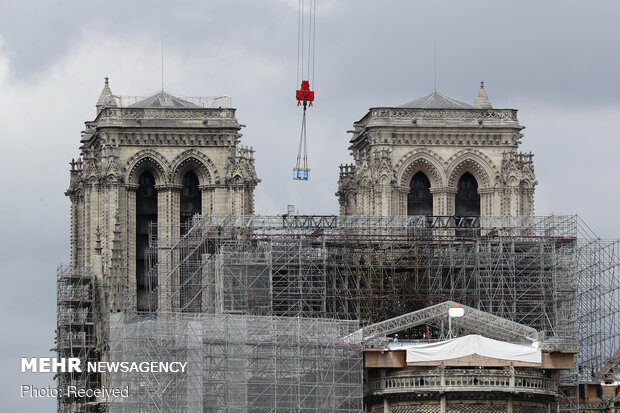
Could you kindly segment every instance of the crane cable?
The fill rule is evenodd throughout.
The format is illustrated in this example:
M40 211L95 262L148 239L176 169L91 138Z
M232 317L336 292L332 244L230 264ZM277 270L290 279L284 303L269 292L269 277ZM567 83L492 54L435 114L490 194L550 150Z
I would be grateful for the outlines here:
M298 48L297 53L297 72L296 87L300 82L300 60L302 57L301 47L300 46L302 42L302 0L299 0L298 17L298 35L297 44Z
M316 20L316 0L308 0L307 35L307 48L306 45L306 18L304 17L306 13L306 0L299 0L298 29L297 72L297 81L296 85L299 85L300 80L311 80L314 84L314 68Z
M306 126L306 105L304 101L304 108L302 117L302 121L300 139L298 153L297 157L296 170L299 171L296 179L308 179L307 172L305 175L303 171L308 171L307 151ZM302 146L303 148L303 164L302 161Z
M301 89L297 91L298 105L303 104L303 111L299 145L296 167L294 170L294 179L299 180L305 180L309 179L309 172L307 156L307 135L306 110L309 102L311 107L314 99L314 92L310 90L309 81L303 79L311 79L314 84L314 65L315 43L316 7L316 0L309 0L307 55L307 62L304 58L306 54L305 43L305 26L304 24L305 0L299 0L298 31L298 48L297 71L297 83L299 83L301 76ZM307 69L304 74L304 68L307 63Z

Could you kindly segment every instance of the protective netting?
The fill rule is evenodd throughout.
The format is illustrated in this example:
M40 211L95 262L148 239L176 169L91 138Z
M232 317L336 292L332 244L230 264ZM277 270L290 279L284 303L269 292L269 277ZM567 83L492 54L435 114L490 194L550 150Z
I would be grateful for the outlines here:
M184 373L134 372L110 374L110 388L128 388L129 397L120 397L111 401L109 411L114 412L356 412L362 411L362 368L361 335L355 339L351 334L360 326L355 322L314 318L170 313L153 318L142 318L121 313L110 316L110 362L143 362L162 361L188 362Z

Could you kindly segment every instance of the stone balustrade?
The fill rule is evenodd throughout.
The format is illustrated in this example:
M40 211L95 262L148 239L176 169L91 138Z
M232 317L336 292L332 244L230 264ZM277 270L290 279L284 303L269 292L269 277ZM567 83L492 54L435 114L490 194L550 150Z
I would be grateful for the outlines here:
M400 393L408 393L420 391L471 391L478 392L489 391L514 392L555 395L557 390L555 381L536 373L512 373L508 371L495 371L483 370L479 371L465 370L448 370L438 371L422 371L405 375L391 376L370 380L366 385L365 394L371 396Z

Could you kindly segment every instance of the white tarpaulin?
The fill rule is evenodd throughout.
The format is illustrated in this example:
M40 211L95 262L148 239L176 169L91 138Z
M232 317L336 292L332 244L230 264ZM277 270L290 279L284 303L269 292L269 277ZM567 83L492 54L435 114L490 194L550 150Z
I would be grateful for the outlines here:
M406 363L426 361L438 361L457 358L476 354L485 357L507 360L526 362L541 363L541 352L531 347L504 342L477 335L466 336L440 342L420 345L407 348L406 353Z

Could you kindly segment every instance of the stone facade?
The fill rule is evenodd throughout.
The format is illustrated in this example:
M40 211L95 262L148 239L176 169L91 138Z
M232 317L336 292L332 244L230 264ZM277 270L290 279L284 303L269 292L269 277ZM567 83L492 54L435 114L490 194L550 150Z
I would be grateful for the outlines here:
M66 194L71 199L71 263L68 268L59 270L58 286L59 310L57 349L60 357L78 357L86 361L107 361L110 353L108 316L123 311L147 311L159 306L164 310L176 310L170 306L162 308L161 298L166 292L160 287L160 278L148 272L148 261L145 251L154 237L150 238L151 223L157 223L158 242L178 237L190 224L194 214L227 214L250 215L254 212L254 189L259 182L255 169L253 149L239 145L242 125L235 118L235 109L227 107L204 107L200 100L195 103L162 92L128 105L126 99L113 95L106 78L104 87L96 106L96 118L87 122L81 137L80 158L71 161L70 184ZM108 411L106 398L64 396L59 398L58 411L63 413ZM78 383L81 388L94 389L110 384L107 373L63 373L58 376L59 386Z
M518 152L523 128L517 118L517 111L513 109L493 109L482 85L474 106L440 94L436 92L398 107L372 107L363 118L354 124L350 148L355 164L341 165L337 195L342 215L427 215L442 216L465 215L529 215L534 213L534 190L536 183L532 159L533 155ZM474 212L460 213L454 202L459 193L460 181L467 172L475 178L473 185L479 199L479 208ZM407 202L412 203L412 192L423 192L429 190L429 204L427 213L412 213ZM427 181L431 188L412 188L412 177L421 172L421 182Z
M380 413L550 413L557 398L557 389L558 371L548 373L538 368L516 369L512 367L479 369L473 366L466 369L432 369L428 370L407 368L401 369L378 369L366 370L369 376L365 389L365 406L367 412Z
M156 210L151 211L162 229L172 232L179 231L181 219L181 200L184 179L190 171L197 178L200 200L195 202L201 208L189 212L207 214L252 214L254 210L253 190L260 181L255 172L253 149L240 146L241 127L232 108L205 108L162 92L140 102L123 106L120 99L112 94L107 80L98 102L95 120L86 123L86 129L82 133L80 158L71 162L70 185L66 193L71 200L71 267L92 270L96 275L106 307L112 312L123 310L122 295L125 288L136 289L136 231L141 229L136 227L136 202L141 176L153 176L156 195Z

